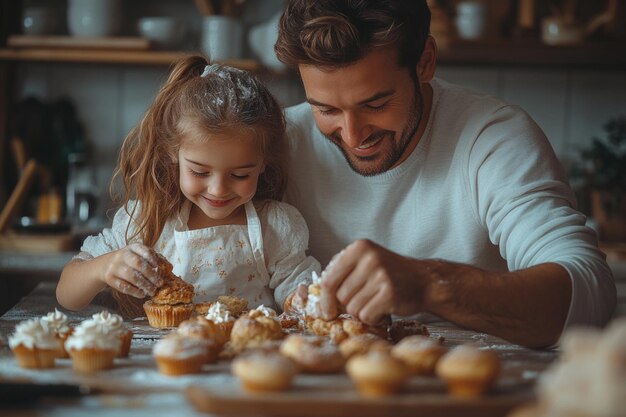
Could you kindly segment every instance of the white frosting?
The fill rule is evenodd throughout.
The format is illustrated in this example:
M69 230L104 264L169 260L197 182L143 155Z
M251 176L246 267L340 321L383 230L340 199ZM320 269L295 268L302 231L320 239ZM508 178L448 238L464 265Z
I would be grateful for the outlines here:
M205 355L208 346L208 342L201 339L186 337L173 333L161 339L154 345L153 352L154 356L161 356L182 359Z
M235 320L231 313L224 304L219 302L215 302L215 303L211 305L209 309L205 318L215 323L222 323L231 321Z
M41 320L47 324L55 333L59 335L63 335L69 332L70 328L68 322L68 317L62 312L55 308L55 312L50 312L45 316Z
M74 349L78 350L86 348L94 348L106 350L113 350L118 351L121 346L121 341L116 333L100 322L94 319L89 319L82 322L74 330L73 334L66 340L65 345L66 350Z
M277 315L276 311L270 308L269 308L264 305L259 305L255 310L260 312L265 316L271 318L275 318L278 316Z
M317 295L309 294L307 300L305 312L305 315L312 317L317 318L321 317L321 311L320 296Z
M562 353L559 359L540 377L538 387L538 396L546 408L547 415L582 415L604 417L614 417L623 416L626 409L626 351L626 318L614 319L604 332L587 329L571 329L563 336Z
M40 349L58 349L60 345L55 332L47 323L37 318L33 318L19 323L16 327L14 332L9 338L9 345L11 349L21 345L25 346L27 348L32 349L36 347Z
M315 284L321 285L321 277L315 272L317 271L313 271L312 274L312 283Z
M97 322L108 328L110 332L120 335L124 333L126 330L123 323L124 323L123 318L119 315L110 313L108 310L104 310L99 313L93 314L92 319Z

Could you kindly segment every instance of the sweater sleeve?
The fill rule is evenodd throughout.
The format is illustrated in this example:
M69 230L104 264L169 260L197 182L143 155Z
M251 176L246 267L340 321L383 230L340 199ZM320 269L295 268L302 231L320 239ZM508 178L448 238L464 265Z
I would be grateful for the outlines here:
M319 262L314 258L307 255L309 234L307 226L302 216L294 207L283 202L268 201L263 209L265 220L262 225L263 241L267 269L270 276L269 287L274 290L274 298L281 309L288 295L294 291L299 284L310 284L313 271L319 273L321 269Z
M572 285L572 297L565 327L576 325L603 325L610 319L616 303L616 289L612 273L605 260L605 255L598 249L596 233L585 225L586 217L575 209L575 197L549 143L540 129L525 112L514 106L504 106L493 113L491 120L474 133L475 140L468 146L468 181L470 194L478 220L488 231L490 240L500 248L501 255L507 262L509 271L518 270L544 263L558 263L568 271Z

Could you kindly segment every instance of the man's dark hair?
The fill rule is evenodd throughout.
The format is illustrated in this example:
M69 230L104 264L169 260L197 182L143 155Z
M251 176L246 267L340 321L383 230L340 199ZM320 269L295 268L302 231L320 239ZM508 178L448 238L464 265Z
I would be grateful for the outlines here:
M384 47L397 47L399 52L399 65L414 69L419 60L429 33L431 15L426 0L289 0L279 22L279 34L275 48L278 58L289 67L296 68L300 64L331 68L345 67L357 61L375 48Z

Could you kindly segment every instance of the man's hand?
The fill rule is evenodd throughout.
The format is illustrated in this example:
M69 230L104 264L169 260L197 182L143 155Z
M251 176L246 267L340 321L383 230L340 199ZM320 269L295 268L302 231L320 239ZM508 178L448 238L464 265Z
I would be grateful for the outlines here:
M345 306L348 313L358 318L366 324L376 325L388 314L409 315L422 311L425 290L429 281L429 274L426 261L421 274L418 270L421 261L396 254L368 240L358 240L348 246L331 260L322 277L322 288L321 305L324 318L328 320L335 318L338 311L337 301Z
M101 280L112 288L122 293L141 298L154 295L156 291L163 283L161 278L157 274L157 259L156 255L152 249L142 244L134 243L109 254L109 262L102 275Z

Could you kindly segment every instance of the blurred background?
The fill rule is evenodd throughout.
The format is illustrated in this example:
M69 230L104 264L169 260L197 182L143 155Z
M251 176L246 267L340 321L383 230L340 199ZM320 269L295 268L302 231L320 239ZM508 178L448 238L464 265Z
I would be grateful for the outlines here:
M113 213L108 187L120 144L148 107L174 60L188 53L203 53L230 65L256 72L285 107L305 99L298 75L283 68L273 53L277 21L284 0L0 0L0 205L4 208L0 217L0 314L40 280L55 280L84 237L108 225ZM626 197L626 100L626 5L620 0L430 0L433 17L431 29L439 47L438 77L522 106L543 128L577 193L580 209L590 217L620 283L620 310L625 310Z

